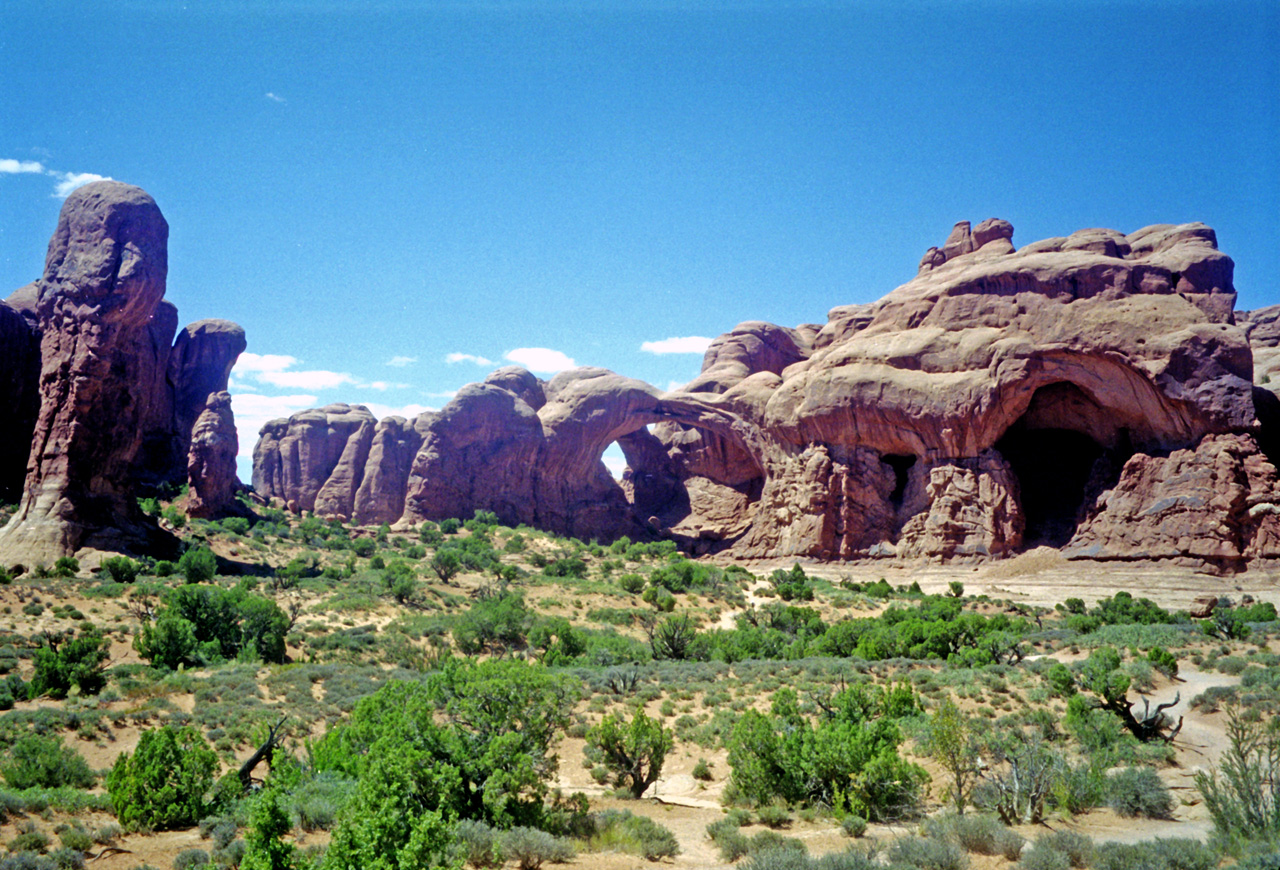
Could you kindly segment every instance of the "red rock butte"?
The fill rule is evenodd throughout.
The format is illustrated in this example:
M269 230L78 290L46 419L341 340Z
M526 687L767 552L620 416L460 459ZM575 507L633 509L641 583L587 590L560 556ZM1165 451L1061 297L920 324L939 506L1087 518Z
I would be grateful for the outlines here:
M493 510L505 523L524 523L582 538L670 536L691 552L753 557L980 559L1006 556L1040 544L1058 547L1071 559L1168 560L1226 572L1280 556L1280 495L1275 464L1280 399L1255 381L1254 353L1275 367L1280 307L1236 313L1232 263L1204 224L1152 225L1131 234L1093 228L1015 248L1011 224L996 219L956 225L942 247L926 252L916 278L874 303L833 308L825 324L791 328L749 321L713 341L696 380L671 393L602 369L575 368L544 382L520 368L505 368L462 390L441 412L378 421L362 406L335 404L265 425L254 453L253 487L292 510L373 523L411 524ZM611 443L619 444L629 465L620 483L613 480L600 458Z

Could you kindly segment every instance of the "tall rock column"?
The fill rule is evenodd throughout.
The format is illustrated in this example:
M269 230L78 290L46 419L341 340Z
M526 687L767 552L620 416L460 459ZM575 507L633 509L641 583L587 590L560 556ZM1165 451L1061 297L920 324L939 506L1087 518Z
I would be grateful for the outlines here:
M206 405L197 418L191 430L187 466L189 485L187 512L192 517L211 517L224 513L233 506L238 483L236 472L236 458L238 450L238 439L232 411L230 394L223 391L208 394Z
M168 225L153 199L139 188L110 180L83 186L66 199L49 246L44 273L39 283L36 313L41 339L40 404L21 502L12 520L0 533L0 562L50 561L87 545L112 550L143 530L130 521L139 514L131 489L131 467L142 438L147 397L137 395L126 373L136 370L138 349L150 346L148 328L166 287Z

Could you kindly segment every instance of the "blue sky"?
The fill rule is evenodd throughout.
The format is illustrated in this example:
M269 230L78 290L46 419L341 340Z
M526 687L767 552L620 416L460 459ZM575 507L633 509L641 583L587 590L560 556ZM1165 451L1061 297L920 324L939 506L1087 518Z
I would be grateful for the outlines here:
M0 14L0 295L38 277L64 189L95 175L136 183L154 195L171 224L169 291L184 323L208 316L232 319L246 327L250 351L233 377L243 453L249 453L263 419L334 401L366 402L378 413L442 406L456 389L514 358L544 375L568 363L604 366L664 387L696 375L705 341L743 321L822 322L831 306L874 300L912 277L923 250L942 241L955 220L1004 217L1015 225L1015 245L1093 225L1130 231L1146 224L1205 220L1234 260L1241 307L1280 303L1280 3L1270 2L684 2L187 2L7 2Z

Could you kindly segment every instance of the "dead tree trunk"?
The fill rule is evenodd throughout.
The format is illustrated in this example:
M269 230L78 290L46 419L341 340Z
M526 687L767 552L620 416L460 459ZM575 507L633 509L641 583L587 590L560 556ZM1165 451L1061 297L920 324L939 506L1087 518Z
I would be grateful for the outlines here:
M238 777L243 788L247 793L250 789L252 784L252 773L259 763L266 759L269 767L272 765L274 754L282 738L279 731L288 717L283 717L280 721L270 728L267 739L254 753L250 758L243 763L238 772Z

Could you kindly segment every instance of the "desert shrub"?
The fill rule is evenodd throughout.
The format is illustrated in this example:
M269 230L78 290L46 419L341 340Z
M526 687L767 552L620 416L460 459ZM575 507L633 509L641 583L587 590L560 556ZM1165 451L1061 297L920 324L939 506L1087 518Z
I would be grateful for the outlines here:
M504 861L500 833L483 821L464 819L455 824L453 834L465 861L472 866L478 868L500 868Z
M1196 784L1214 823L1216 833L1223 839L1241 839L1265 842L1280 839L1280 729L1273 720L1268 724L1247 721L1241 707L1231 707L1228 713L1227 729L1228 747L1217 766L1209 774L1197 773Z
M1072 866L1066 854L1049 848L1044 848L1036 845L1023 855L1015 866L1016 870L1071 870Z
M135 637L134 648L155 666L175 669L181 664L193 665L235 658L246 653L268 662L283 663L288 618L274 601L251 594L243 588L229 590L213 585L188 584L171 591L155 622L145 628Z
M1107 843L1096 846L1090 867L1094 870L1211 870L1219 864L1219 856L1214 850L1196 840L1179 838L1147 841L1134 844Z
M55 788L65 786L88 788L94 784L96 778L83 757L74 748L65 746L60 737L46 737L31 732L19 738L10 749L7 758L0 766L0 773L11 787L19 789L40 788Z
M1149 767L1128 767L1111 776L1108 783L1108 804L1120 815L1126 817L1144 817L1156 819L1169 819L1175 803L1172 795L1155 770Z
M28 822L18 826L18 833L8 842L7 847L10 852L33 852L44 853L50 844L51 840L46 834L35 827L33 823Z
M11 852L4 857L0 859L0 870L60 870L53 858L28 851Z
M174 858L172 864L173 870L190 870L194 868L207 866L210 862L209 854L204 850L192 848L180 851Z
M628 811L609 810L598 815L595 821L595 831L591 838L592 847L599 849L611 848L639 855L650 861L656 861L666 857L674 857L681 851L678 843L671 831L648 817L636 815Z
M736 825L725 824L725 820L720 820L707 826L707 833L718 848L721 858L726 862L731 863L748 854L750 850L750 838L743 834Z
M605 765L613 774L618 785L627 787L637 800L661 774L666 756L673 744L672 732L664 727L659 720L651 719L640 709L628 724L614 714L607 714L598 725L587 732L587 745L589 750L599 755Z
M889 846L887 853L890 864L900 864L924 870L966 870L969 866L968 858L960 847L951 842L924 837L913 836L897 839Z
M193 727L165 726L143 732L134 753L121 753L107 777L107 788L117 819L128 829L149 828L159 830L192 826L203 816L206 795L211 787L218 767L218 759L204 739Z
M860 816L851 814L842 819L840 824L843 835L853 838L860 838L865 834L868 824L866 820Z
M33 654L34 674L29 686L29 693L32 698L47 694L53 698L64 698L74 684L83 695L97 694L106 685L106 677L103 672L108 658L109 643L96 628L91 626L78 636L58 642L50 640Z
M743 797L760 804L769 804L776 798L792 804L821 803L833 805L838 793L850 801L850 806L873 819L897 819L915 812L928 778L922 769L901 759L896 750L902 738L897 720L918 710L918 703L909 687L900 685L887 690L857 684L838 693L827 703L832 711L815 725L800 713L798 699L793 689L783 689L774 695L771 716L748 709L734 727L729 742L729 762L733 772L733 785Z
M455 535L461 526L461 521L456 518L446 518L438 523L439 531L446 535Z
M66 848L82 852L92 849L94 841L90 834L82 828L77 820L74 826L60 826L56 831L62 844Z
M305 779L286 796L281 796L286 803L286 809L295 825L305 831L330 830L335 823L339 813L354 793L356 784L354 779L332 771L321 771L312 777Z
M756 813L759 822L770 828L776 829L787 827L792 823L793 819L791 812L784 803L773 803L759 808Z
M713 779L713 775L709 763L703 758L699 758L691 772L691 776L695 779L702 781L709 781Z
M628 573L620 576L617 581L620 588L624 591L631 594L639 594L644 591L646 582L644 577L635 573Z
M68 578L73 577L79 572L80 568L78 560L71 556L62 556L57 559L54 564L53 571L54 576Z
M1072 814L1083 813L1100 805L1107 800L1109 782L1105 770L1105 764L1095 763L1091 760L1074 765L1064 763L1051 787L1050 802L1057 808Z
M238 832L238 826L234 818L227 816L212 816L201 819L199 823L199 834L202 839L212 839L215 850L220 850L225 848L235 839Z
M575 854L571 842L564 838L558 837L534 828L518 826L506 832L502 838L502 851L508 858L516 861L520 870L537 870L546 862L561 863L570 859Z
M116 583L132 583L136 578L140 569L139 564L130 558L123 556L115 556L102 561L100 569Z
M1241 859L1235 866L1235 870L1280 870L1280 851L1274 851L1269 853L1249 855Z
M995 817L976 815L948 815L931 819L922 824L921 831L929 837L954 843L967 852L985 855L1003 855L1010 860L1016 860L1025 842L1024 838L1004 825Z
M240 865L240 870L292 870L296 865L296 845L282 840L290 828L288 816L280 805L278 789L269 787L256 801L252 814L250 830L245 840L245 852Z
M217 567L217 560L212 551L206 547L201 546L187 550L181 557L177 565L178 572L191 584L206 583L212 580L216 573Z
M1065 829L1049 832L1038 837L1033 848L1036 851L1053 852L1065 855L1069 866L1078 870L1089 866L1092 859L1094 847L1092 840L1086 835Z

